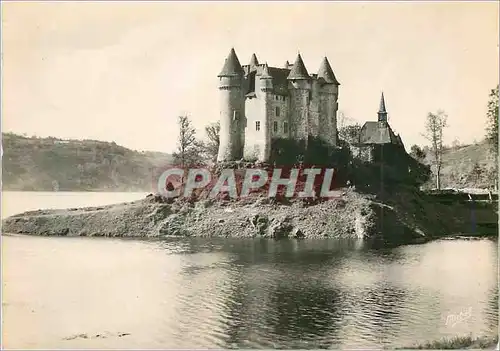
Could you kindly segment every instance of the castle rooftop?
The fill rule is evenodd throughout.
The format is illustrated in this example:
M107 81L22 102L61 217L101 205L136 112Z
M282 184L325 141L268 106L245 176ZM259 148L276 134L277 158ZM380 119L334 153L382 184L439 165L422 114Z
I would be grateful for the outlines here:
M225 61L224 65L221 71L218 76L219 77L240 76L243 72L242 67L236 55L234 48L232 48L228 56Z
M318 78L322 78L327 83L333 84L340 85L335 76L328 60L326 56L324 58L321 65L317 75Z
M287 78L289 80L305 80L310 79L310 77L304 64L300 54L298 54L298 55Z
M259 64L259 62L257 58L255 53L253 53L250 61L250 66L258 66Z

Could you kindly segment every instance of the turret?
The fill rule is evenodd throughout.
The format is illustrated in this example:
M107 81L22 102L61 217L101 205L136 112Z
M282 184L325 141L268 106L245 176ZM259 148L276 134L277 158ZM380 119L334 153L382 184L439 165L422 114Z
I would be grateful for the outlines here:
M271 152L271 135L272 117L268 115L268 111L273 111L274 96L273 87L274 89L273 78L270 74L268 64L264 64L259 76L259 82L261 92L260 95L261 103L258 105L262 112L262 118L258 118L260 124L259 131L253 131L253 145L249 145L249 150L253 149L253 157L260 161L265 162L269 160Z
M322 78L325 84L332 84L338 86L340 85L335 76L327 58L328 57L324 57L317 75L318 79Z
M309 115L309 110L311 98L311 78L307 71L299 52L287 78L289 86L291 106L290 121L290 137L303 141L305 146L307 145L308 136L310 132Z
M269 73L268 67L267 63L266 63L263 68L261 75L260 73L261 91L265 92L269 92L273 90L273 86L272 77Z
M306 80L310 80L310 77L305 66L301 57L300 53L299 53L293 66L287 78L288 80L295 81Z
M255 53L253 53L250 61L250 67L257 67L259 64L259 62L257 58Z
M288 75L287 80L292 83L292 86L296 89L302 89L311 90L311 78L305 66L300 53L299 53Z
M321 93L324 97L324 103L320 108L322 112L320 120L320 126L319 130L321 137L333 145L337 145L337 122L338 100L339 86L340 84L336 78L327 57L324 57L319 69L317 76L321 89Z
M379 106L378 117L378 121L380 122L387 122L387 113L386 109L384 95L382 91L380 103Z
M220 115L220 143L217 161L226 161L237 160L242 157L242 136L244 125L244 98L242 90L242 82L243 70L233 48L230 52L219 75Z

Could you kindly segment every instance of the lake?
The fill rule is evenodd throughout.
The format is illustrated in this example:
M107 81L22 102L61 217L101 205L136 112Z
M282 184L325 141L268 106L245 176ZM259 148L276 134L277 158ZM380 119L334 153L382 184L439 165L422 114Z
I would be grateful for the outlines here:
M411 346L415 343L462 335L495 335L498 329L498 244L496 240L441 240L419 245L410 245L379 249L361 240L283 240L186 238L163 240L142 240L95 238L35 237L16 235L2 235L3 285L3 347L10 348L275 348L368 348ZM105 204L140 199L145 193L59 193L2 192L2 215L6 216L23 211L41 208L61 208Z

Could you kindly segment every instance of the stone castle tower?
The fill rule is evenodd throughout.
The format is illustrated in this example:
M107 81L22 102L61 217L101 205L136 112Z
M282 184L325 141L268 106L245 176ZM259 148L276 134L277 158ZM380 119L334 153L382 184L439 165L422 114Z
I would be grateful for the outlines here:
M323 60L317 74L309 74L299 53L293 65L286 62L283 68L272 67L259 63L254 53L249 64L242 67L233 48L229 54L219 75L220 111L220 141L218 161L249 160L269 161L272 140L281 138L302 141L306 144L310 136L320 138L333 146L337 146L337 117L339 84L326 57Z

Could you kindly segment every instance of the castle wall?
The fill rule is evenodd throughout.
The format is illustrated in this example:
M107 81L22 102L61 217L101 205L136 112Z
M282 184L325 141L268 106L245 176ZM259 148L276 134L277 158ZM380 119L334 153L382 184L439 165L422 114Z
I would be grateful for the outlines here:
M311 98L309 106L308 122L309 124L309 135L316 137L320 136L320 133L325 130L326 125L321 121L322 108L322 98L320 90L321 89L317 80L313 80L312 85L311 94Z
M290 133L290 137L298 141L301 140L307 141L309 129L308 126L309 100L309 95L310 91L308 82L302 81L298 81L295 83L289 83L290 99L290 124L291 128Z
M333 93L330 97L328 104L330 108L327 113L329 118L331 122L330 134L330 138L332 145L338 145L338 139L337 141L338 135L337 123L338 103L338 86L333 86L332 89Z
M336 95L338 91L337 87L333 85L326 85L321 88L318 95L319 95L319 102L320 109L319 118L319 123L321 127L319 131L319 137L325 141L332 145L337 145L337 106Z
M260 158L260 156L264 149L265 145L265 127L266 125L265 120L262 115L262 101L257 98L247 98L245 104L247 123L245 131L244 158L246 160L256 160ZM260 131L256 130L257 121L259 124Z
M289 104L290 100L290 96L285 96L270 94L270 102L267 106L266 111L265 111L270 120L271 138L289 138L290 134L290 120L289 115L290 111ZM280 109L279 110L279 117L276 113L276 108ZM275 131L275 121L276 123L277 131ZM285 122L286 124L286 132L285 129Z
M245 160L252 160L267 161L270 156L270 142L271 124L268 117L267 110L271 110L271 100L272 94L263 92L261 90L261 83L259 79L256 79L255 88L256 97L246 99L245 104L247 123L245 131L245 140L243 153ZM259 130L257 130L257 122L259 125Z

